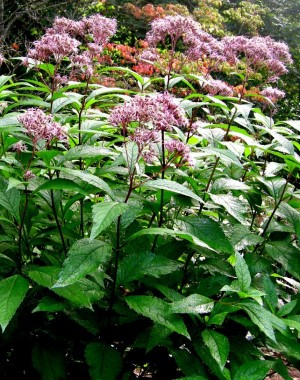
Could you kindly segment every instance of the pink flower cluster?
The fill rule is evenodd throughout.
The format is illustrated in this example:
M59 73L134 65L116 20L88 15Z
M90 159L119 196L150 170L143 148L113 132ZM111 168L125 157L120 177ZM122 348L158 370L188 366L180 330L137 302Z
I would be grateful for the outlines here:
M5 60L4 56L1 54L0 55L0 67L2 65Z
M286 64L292 64L292 59L287 45L281 42L277 42L269 37L257 37L249 38L242 36L238 36L234 37L224 37L222 41L224 45L224 53L228 61L232 64L236 64L245 59L248 67L255 71L263 68L267 69L269 73L268 77L268 81L271 82L277 81L279 77L287 72Z
M208 84L204 86L204 89L211 95L233 96L233 92L234 94L232 87L220 80L209 79Z
M45 62L54 57L56 62L60 62L65 57L69 57L74 67L78 68L89 73L92 73L93 59L103 50L103 46L116 31L117 25L116 20L107 18L98 14L88 17L86 17L79 21L74 21L63 17L61 18L57 17L54 22L52 28L48 28L44 36L39 40L34 42L34 48L29 50L28 57L38 61ZM78 55L78 47L84 43L86 48L83 53ZM24 60L24 64L28 64L28 60Z
M187 120L184 111L177 103L174 97L167 93L159 94L152 97L150 96L144 97L140 96L136 96L128 102L115 107L112 111L109 120L112 125L117 126L122 126L123 129L127 129L128 125L132 122L137 122L141 125L150 124L157 130L171 131L173 126L182 127L187 125Z
M261 91L260 94L261 95L265 97L270 99L273 103L275 103L279 100L285 97L285 92L280 90L276 88L268 87L267 87Z
M193 165L193 159L191 158L189 146L178 140L173 139L165 142L165 147L168 152L172 155L172 160L176 160L178 157L180 160L180 164L184 164L185 163L189 165Z
M169 93L164 93L153 96L136 96L129 101L121 105L117 106L113 109L109 118L109 122L116 127L121 126L123 130L123 134L129 133L129 139L137 144L139 149L139 153L147 163L152 163L158 155L159 151L155 146L159 141L159 131L172 131L174 126L184 128L188 126L188 122L183 109L177 103L175 99ZM189 156L189 149L182 143L175 141L166 145L166 149L172 154L172 160L182 156L184 164L192 161ZM131 123L139 123L132 133L128 130Z
M22 115L18 118L22 125L26 130L26 132L32 140L33 144L36 144L38 140L43 139L45 140L48 145L53 139L62 140L66 140L66 133L62 125L54 121L52 115L46 115L42 110L34 108L30 108Z

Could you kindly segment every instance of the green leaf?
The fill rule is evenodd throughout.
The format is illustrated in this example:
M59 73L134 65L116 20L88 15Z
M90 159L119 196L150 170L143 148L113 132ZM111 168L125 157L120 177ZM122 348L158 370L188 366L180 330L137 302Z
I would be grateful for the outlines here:
M124 144L122 152L124 158L127 164L128 170L129 168L129 173L133 173L135 169L135 166L137 163L139 155L139 149L137 143L133 142L135 141L131 141L125 144Z
M59 348L55 346L49 348L48 346L46 347L41 344L36 344L32 351L32 360L33 366L38 372L40 376L41 380L61 380L67 378L67 374L65 366L65 353Z
M271 339L271 340L276 341L276 340L271 319L270 317L272 314L265 309L260 305L257 305L259 304L251 302L239 303L238 306L245 310L254 324L258 326L258 327L265 335Z
M252 232L245 226L241 224L238 224L231 227L229 232L230 236L230 240L233 246L234 246L236 250L243 250L246 246L256 245L263 242L264 241L263 237L257 235Z
M131 90L113 87L106 87L104 86L102 87L91 92L91 93L86 99L86 103L95 98L98 96L110 94L117 93L125 93L132 92Z
M68 256L63 263L62 271L60 271L58 281L51 288L59 288L67 286L79 281L88 274L96 270L100 265L104 263L110 258L112 251L111 246L105 242L96 240L82 239L75 242L75 243L68 252Z
M260 360L252 360L239 366L233 378L233 380L264 380L268 372L272 367L273 363L272 361Z
M195 314L206 314L211 312L214 306L214 301L207 297L197 294L192 294L183 299L176 301L175 301L170 305L170 309L172 313Z
M207 378L206 377L202 377L201 375L205 376L205 372L199 359L185 348L181 348L176 350L174 349L170 351L171 354L174 358L177 364L181 371L182 372L186 375L191 377L196 376L195 378L196 380L203 379L207 380Z
M20 221L20 213L19 209L20 199L20 193L17 189L13 188L12 188L8 190L7 191L8 185L4 180L0 178L0 205L10 212L12 216L14 216L19 223Z
M186 231L205 243L214 250L230 254L234 254L234 250L229 240L224 233L219 223L208 217L194 217L190 216L185 218L180 218L180 221L183 221Z
M240 287L242 292L247 292L251 284L251 277L247 264L242 256L238 253L236 253L236 257L235 270L238 280Z
M204 148L203 150L205 154L205 156L210 155L212 155L220 158L220 159L225 165L229 165L234 164L241 168L243 167L236 155L229 150L209 147L210 148Z
M96 204L92 206L93 224L90 239L94 239L103 231L107 228L121 216L129 207L126 203L110 202L104 202L102 203Z
M183 321L180 317L175 314L171 314L170 305L158 298L151 296L129 296L125 298L125 300L129 307L137 313L142 315L150 319L154 322L158 324L162 325L177 333L186 337L190 339L189 334Z
M64 311L66 307L65 303L59 300L49 297L45 296L47 297L43 297L36 307L32 312L44 312L42 311L49 312L53 312Z
M79 185L73 181L68 179L58 178L54 178L54 179L46 181L46 182L36 188L32 194L32 195L40 191L45 190L68 190L78 192L76 193L86 194L86 191Z
M3 333L16 311L22 302L28 290L29 286L29 282L23 277L19 275L15 275L0 281L0 323Z
M94 186L99 189L104 191L105 192L113 199L114 199L114 194L110 187L107 184L107 183L100 178L92 174L79 170L64 168L54 168L56 169L71 176L73 176L80 179L85 182Z
M68 150L64 156L63 156L59 162L59 164L60 164L67 161L77 160L80 158L93 158L108 157L106 156L112 157L113 153L112 151L106 148L96 146L92 146L83 145L79 146L76 146Z
M52 113L54 114L66 106L73 103L76 103L80 105L80 102L78 102L77 98L73 96L74 97L70 96L66 97L61 97L54 100L52 104Z
M82 307L87 307L91 308L91 302L88 294L85 289L80 282L67 286L63 288L56 288L52 289L53 285L57 282L61 268L50 266L42 266L40 267L34 267L28 272L28 276L35 282L41 286L43 286L51 290L58 295L68 300L73 303L77 306Z
M215 193L217 194L223 191L232 190L249 190L250 188L249 186L244 183L243 182L228 178L219 178L214 181L212 186L210 190L211 193Z
M299 249L298 249L288 241L270 241L265 247L267 254L283 266L283 268L294 276L298 280L300 280L300 274L299 270L300 266L300 260Z
M297 304L297 300L293 300L285 304L281 307L277 313L278 318L279 317L282 317L288 315L294 309Z
M282 217L286 219L289 223L293 225L295 233L299 240L300 234L300 213L288 204L283 202L282 201L278 208L277 213L278 214Z
M136 252L129 255L122 260L119 266L117 284L124 284L134 280L138 280L142 279L147 276L158 278L163 275L171 273L175 271L179 268L180 264L160 255L156 255L152 253L144 252Z
M210 199L211 197L212 201L219 205L223 206L227 212L241 223L246 225L250 223L247 217L248 203L230 194L224 194L218 195L210 194Z
M207 346L213 358L215 359L219 366L221 370L223 370L226 364L229 352L229 342L227 337L215 331L207 329L205 329L201 334L205 345Z
M189 189L183 185L180 184L174 181L172 181L164 179L159 179L155 180L150 180L144 183L142 186L146 188L153 189L162 190L166 190L175 193L181 194L196 200L201 203L203 203L203 200Z
M120 353L115 349L109 345L103 343L97 342L88 344L85 349L85 355L86 361L89 367L89 373L92 380L116 380L122 368L122 357Z
M270 196L274 198L275 204L277 204L279 200L282 195L283 189L285 188L286 184L286 180L280 177L274 177L270 178L258 177L259 181L265 185L268 191Z

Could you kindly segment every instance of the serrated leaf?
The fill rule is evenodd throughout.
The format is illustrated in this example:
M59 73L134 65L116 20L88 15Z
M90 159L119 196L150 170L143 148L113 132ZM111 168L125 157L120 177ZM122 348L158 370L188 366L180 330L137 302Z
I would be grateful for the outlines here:
M237 370L233 378L233 380L264 380L268 372L272 367L273 363L272 361L260 360L253 360L243 364L237 368Z
M229 232L230 234L230 240L235 249L239 251L244 249L245 247L253 245L257 245L265 240L261 237L262 236L256 235L252 232L245 226L241 224L238 224L233 226Z
M155 180L150 180L144 183L143 187L150 189L162 190L166 190L171 192L180 194L191 198L196 200L201 203L203 203L203 200L189 189L183 185L180 184L174 181L172 181L164 179L159 179Z
M46 182L36 188L32 194L34 194L40 191L45 190L65 190L76 191L74 192L85 194L86 192L81 186L73 181L68 179L58 178L54 178L54 179L46 181Z
M85 349L85 355L86 361L89 367L89 373L92 380L116 380L122 368L122 357L120 353L115 349L109 345L102 343L89 343Z
M197 374L197 380L201 379L202 377L201 375L205 376L205 372L199 359L185 348L179 348L181 349L174 350L170 350L170 352L174 358L178 366L183 374L191 376L196 376Z
M208 147L210 148L204 148L205 155L212 155L220 158L220 159L225 165L229 165L234 164L242 168L242 165L236 155L229 150L227 149L223 149Z
M132 92L130 90L126 89L119 88L113 87L106 87L104 86L100 88L92 91L90 95L86 98L86 103L90 100L95 98L98 96L110 94L116 93L118 93L116 94Z
M32 268L28 273L28 275L34 282L51 290L58 295L72 302L77 306L84 307L82 306L91 308L91 302L89 298L89 295L79 282L62 288L56 288L52 289L53 285L57 282L61 268L50 266L42 266L40 267Z
M210 190L212 194L213 193L219 193L223 191L232 190L248 190L251 188L243 182L228 178L223 178L223 177L215 180Z
M277 213L278 214L283 217L290 223L293 225L295 233L299 240L300 234L300 213L288 204L283 202L282 201L278 208Z
M64 162L69 161L76 160L80 158L96 158L104 156L108 156L112 157L113 153L112 151L106 148L96 146L92 146L82 145L81 146L77 146L70 149L69 149L59 162L60 164Z
M131 141L123 145L122 153L127 165L128 169L130 173L133 173L135 169L135 164L136 166L137 162L139 155L139 149L137 143L133 142L135 141Z
M299 249L298 249L288 241L270 241L265 247L267 254L283 266L283 268L294 276L298 280L300 280L300 274L299 270L300 266L300 262Z
M80 104L76 98L77 97L69 97L71 96L65 97L61 97L54 100L52 104L52 113L54 114L66 106L75 102L76 103L80 105Z
M217 204L223 206L228 213L240 222L245 225L249 224L249 222L247 218L247 213L248 205L246 201L242 201L242 200L230 194L219 194L221 195L210 194L210 198Z
M274 198L275 204L277 203L281 196L286 184L286 180L280 177L273 177L269 178L259 177L259 181L264 184L267 188L270 196Z
M247 302L249 303L239 303L238 306L245 310L249 316L251 320L265 335L271 339L271 340L276 341L275 335L270 317L270 313L260 305L253 303Z
M222 141L226 133L223 129L219 128L203 128L199 129L199 134L205 138L208 142L214 146L216 146L216 143Z
M92 206L93 224L91 232L90 239L94 239L103 231L107 228L114 222L118 219L118 217L124 213L129 207L126 203L110 202L104 202L102 203L96 204Z
M32 360L33 366L38 372L40 376L41 380L61 380L67 378L67 374L65 366L65 354L62 350L57 347L47 348L40 344L36 344L32 351Z
M32 312L44 312L42 311L49 312L53 312L64 311L66 306L63 302L53 298L49 297L46 296L45 298L44 296Z
M129 296L125 298L125 300L129 307L137 313L142 315L150 319L154 322L164 326L177 333L186 337L190 339L189 334L183 321L180 317L175 314L171 314L170 309L170 305L158 298L151 296Z
M17 189L13 188L12 188L8 190L7 191L8 185L3 179L0 179L0 205L3 207L15 217L18 222L20 222L20 213L19 209L20 199L20 193Z
M206 314L211 312L214 306L214 301L207 297L197 294L193 294L188 296L183 299L176 301L175 301L170 305L170 309L172 313L181 313L186 314L184 313L193 314Z
M52 287L52 289L64 287L76 283L88 274L96 270L100 265L104 263L109 259L112 252L112 247L105 242L96 240L82 239L75 242L69 251L66 259L63 263L62 271L60 271L58 280Z
M92 185L105 192L113 199L114 199L114 194L112 190L105 181L104 181L100 178L92 174L79 170L64 168L56 168L62 172L80 179L87 183Z
M212 356L216 361L218 364L221 370L223 370L226 364L229 352L229 342L227 337L215 331L206 329L201 334L205 345L207 346Z
M154 324L149 333L149 335L147 345L147 352L151 351L152 349L161 344L162 344L163 341L167 339L169 335L171 335L173 331L160 324Z
M180 221L183 221L186 231L199 239L204 242L210 247L217 251L232 254L235 252L229 240L224 233L219 223L208 217L187 217L185 218L181 218Z
M29 288L29 282L23 277L19 275L15 275L0 281L0 324L3 332L15 314L18 308L22 302Z
M297 304L297 300L293 300L285 304L278 310L277 315L278 317L282 317L287 315L294 309Z
M238 280L241 290L241 291L246 292L249 288L251 284L251 276L246 262L242 256L238 253L236 253L236 257L235 270Z
M134 280L138 280L143 278L147 276L158 278L163 275L171 273L177 270L180 264L169 259L165 257L146 252L136 252L138 253L133 253L124 258L119 265L117 283L122 284L127 283Z

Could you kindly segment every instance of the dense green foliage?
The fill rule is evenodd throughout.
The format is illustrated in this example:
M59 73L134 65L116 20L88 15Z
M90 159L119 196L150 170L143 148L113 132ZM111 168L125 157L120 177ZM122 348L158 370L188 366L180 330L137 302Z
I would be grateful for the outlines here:
M56 23L56 28L42 38L22 61L25 65L20 75L1 75L0 80L1 119L0 228L0 379L63 379L122 380L139 378L201 380L263 380L271 369L287 380L291 380L283 359L296 366L300 364L300 273L299 120L281 120L276 114L276 99L262 95L270 68L261 63L254 67L242 56L235 67L227 62L221 72L211 71L212 75L227 78L226 90L232 90L232 95L213 95L210 91L209 65L207 55L198 63L198 73L192 61L183 73L176 63L184 56L184 39L168 40L160 51L164 67L147 76L124 66L99 64L112 46L105 43L114 30L114 24L101 18L102 25L107 26L105 39L94 28L94 19L87 18L79 24ZM90 32L86 35L81 34L80 57L71 55L77 50L72 34L78 26ZM71 34L63 36L61 48L70 47L71 54L61 53L57 31L64 28ZM102 43L104 49L102 56L96 48ZM49 48L53 35L57 42ZM20 61L12 59L7 65Z

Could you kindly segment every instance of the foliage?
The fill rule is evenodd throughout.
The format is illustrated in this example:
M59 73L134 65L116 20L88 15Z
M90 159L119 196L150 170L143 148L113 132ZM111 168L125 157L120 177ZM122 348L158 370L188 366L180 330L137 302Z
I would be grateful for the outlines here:
M299 237L300 230L299 197L299 120L281 120L276 117L276 101L283 94L265 82L285 72L289 56L285 46L268 39L217 39L200 30L197 23L181 16L166 16L163 22L154 23L146 41L152 50L160 46L166 67L146 77L128 67L100 65L116 29L116 22L97 14L75 21L58 18L22 60L25 66L22 77L3 74L0 78L1 115L0 122L1 155L0 200L0 272L1 378L6 379L19 378L64 379L68 378L117 379L153 378L158 379L237 379L263 380L270 370L290 379L282 358L297 366L300 360L299 290L300 286ZM186 60L192 69L188 73L181 72L176 57ZM199 55L199 43L217 49L206 54ZM117 84L110 87L99 83L105 76ZM271 54L270 62L257 55L257 43L261 54ZM223 50L222 59L213 54L222 50L220 46L240 48ZM148 64L160 65L161 57L158 50L156 61Z

